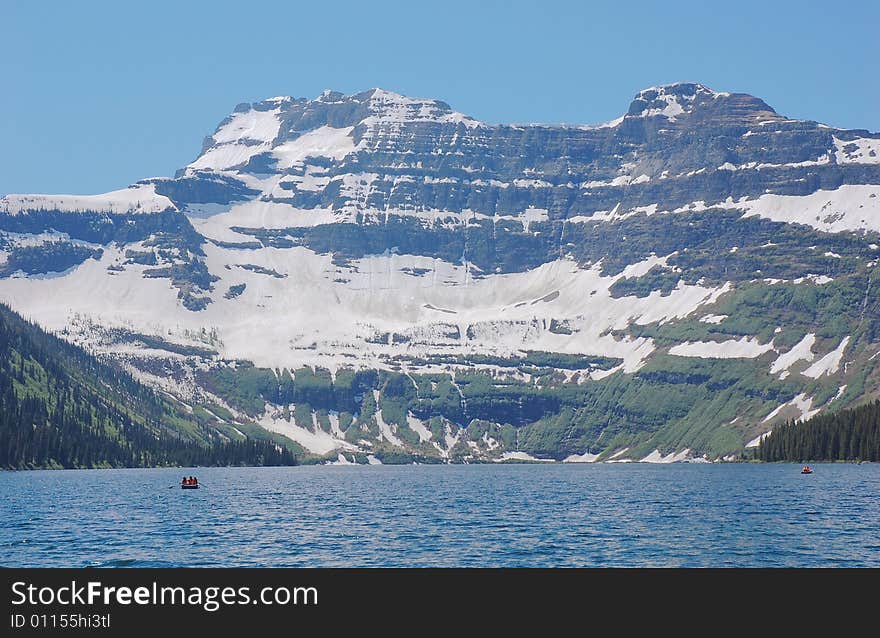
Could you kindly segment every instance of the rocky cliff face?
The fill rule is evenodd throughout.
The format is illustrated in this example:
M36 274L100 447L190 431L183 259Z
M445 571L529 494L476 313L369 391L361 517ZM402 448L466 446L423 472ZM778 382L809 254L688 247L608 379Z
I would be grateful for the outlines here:
M217 428L255 423L290 436L313 453L356 459L492 459L543 457L576 460L719 458L738 454L777 422L857 402L876 391L877 293L875 269L880 252L880 135L784 118L755 96L716 92L695 83L641 90L623 117L600 126L486 125L433 100L413 99L377 89L350 96L328 91L312 100L281 97L238 106L205 141L200 155L173 178L154 178L102 196L6 196L0 203L0 298L49 327L120 359L188 404L213 405Z
M802 195L847 184L876 184L880 170L877 138L864 131L841 131L815 123L784 119L759 99L746 95L713 92L699 85L684 84L641 91L623 118L603 126L487 126L452 111L442 102L408 99L376 89L350 97L328 92L313 101L282 98L241 107L207 140L201 156L181 173L181 177L203 177L213 186L219 174L232 173L245 184L261 191L261 201L286 203L304 209L327 208L352 215L365 211L466 211L489 216L518 215L529 209L544 210L551 221L617 208L624 210L655 203L673 209L699 200L708 204L772 194ZM182 192L176 200L182 204L205 201L225 202L226 197L193 199Z

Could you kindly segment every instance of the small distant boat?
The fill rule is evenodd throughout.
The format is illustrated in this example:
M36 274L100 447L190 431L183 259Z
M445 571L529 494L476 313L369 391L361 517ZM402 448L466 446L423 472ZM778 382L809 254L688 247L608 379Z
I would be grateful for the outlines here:
M200 485L196 484L182 484L180 489L198 489Z
M804 466L801 471L802 474L810 474L812 473L812 469L808 466Z

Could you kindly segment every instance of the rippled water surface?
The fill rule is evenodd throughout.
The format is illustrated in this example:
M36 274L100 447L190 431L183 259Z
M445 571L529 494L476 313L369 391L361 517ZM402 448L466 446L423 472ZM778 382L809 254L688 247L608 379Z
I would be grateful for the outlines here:
M445 566L478 567L635 566L880 567L880 464L820 464L812 475L801 475L797 465L701 464L637 465L526 465L239 468L0 472L2 515L0 560L4 566ZM177 486L183 474L199 475L203 488L184 491Z

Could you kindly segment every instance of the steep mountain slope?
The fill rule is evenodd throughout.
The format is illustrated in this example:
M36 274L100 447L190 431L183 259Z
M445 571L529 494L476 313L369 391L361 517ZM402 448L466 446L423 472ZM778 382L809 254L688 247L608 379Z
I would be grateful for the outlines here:
M173 401L162 397L113 366L99 361L78 347L46 333L21 318L5 306L0 305L0 469L26 469L44 467L131 467L165 465L296 464L292 453L269 441L224 436Z
M10 195L0 200L1 298L44 325L129 365L138 375L189 402L211 401L330 458L429 458L461 460L520 458L662 460L735 456L779 421L860 402L877 391L877 260L880 255L880 135L784 118L755 96L716 92L698 84L677 84L640 91L623 117L602 126L486 125L454 111L443 102L409 98L377 89L350 96L328 91L312 100L281 97L239 106L204 143L201 154L173 178L151 178L121 191L89 197Z

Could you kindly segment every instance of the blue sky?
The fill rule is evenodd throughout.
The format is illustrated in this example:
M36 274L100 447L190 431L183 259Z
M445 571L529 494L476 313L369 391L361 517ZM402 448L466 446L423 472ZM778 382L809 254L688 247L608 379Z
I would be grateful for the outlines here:
M697 81L717 90L754 93L783 114L849 128L880 130L880 3L787 1L665 2L458 1L422 3L374 0L319 2L234 1L60 2L0 0L0 193L96 193L123 187L141 178L170 174L196 157L204 139L237 103L279 95L314 97L327 87L349 93L377 86L413 96L441 98L460 111L488 122L548 122L599 123L621 115L639 88L678 81Z

